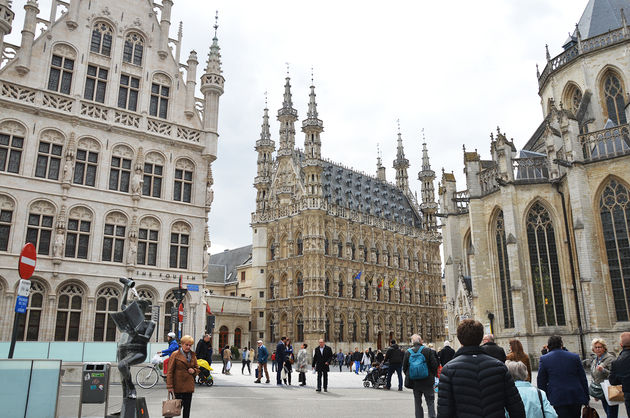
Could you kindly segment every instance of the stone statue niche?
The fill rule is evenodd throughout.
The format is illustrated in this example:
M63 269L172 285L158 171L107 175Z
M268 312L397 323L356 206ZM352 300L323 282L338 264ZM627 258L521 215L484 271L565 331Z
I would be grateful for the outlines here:
M112 319L121 333L121 337L117 346L117 354L118 368L120 373L123 393L123 404L120 417L135 417L136 392L130 372L130 367L145 361L147 354L147 346L156 326L155 322L145 319L144 311L148 308L148 302L143 300L135 300L128 304L128 294L130 290L138 296L134 288L135 283L132 279L120 278L119 280L124 286L120 312L110 314Z

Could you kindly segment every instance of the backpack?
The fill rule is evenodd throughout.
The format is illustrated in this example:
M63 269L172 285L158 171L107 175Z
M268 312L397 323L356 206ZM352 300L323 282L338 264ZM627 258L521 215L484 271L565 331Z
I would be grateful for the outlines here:
M427 378L429 374L428 368L425 356L421 353L425 346L421 346L416 353L412 348L408 349L409 355L409 378L413 380L418 380Z

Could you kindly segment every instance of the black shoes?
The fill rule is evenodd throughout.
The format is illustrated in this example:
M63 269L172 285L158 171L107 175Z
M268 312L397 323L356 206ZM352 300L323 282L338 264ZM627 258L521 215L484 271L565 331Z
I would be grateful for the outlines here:
M316 392L321 392L321 390L319 387L317 390L316 388Z
M401 388L399 388L398 391L403 391L403 389Z
M327 389L325 387L324 392L327 392Z
M261 383L261 381L259 380L255 380L254 383Z

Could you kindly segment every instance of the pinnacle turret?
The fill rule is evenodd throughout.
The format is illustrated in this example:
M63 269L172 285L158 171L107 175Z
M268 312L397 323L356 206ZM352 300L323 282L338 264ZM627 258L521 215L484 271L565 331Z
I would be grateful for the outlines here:
M409 167L409 160L405 158L404 149L402 141L402 136L400 130L400 124L398 127L397 152L397 157L393 163L393 167L396 171L396 184L398 188L405 192L409 189L408 176L407 170Z
M261 128L260 139L256 143L256 150L258 154L257 165L257 175L254 181L254 185L258 191L257 196L257 210L264 210L266 198L267 198L271 181L271 176L273 164L273 153L275 150L275 142L271 139L269 119L268 108L265 106Z
M310 87L309 103L308 108L307 117L302 124L302 130L305 134L304 145L305 155L307 159L317 159L321 158L321 144L320 135L323 130L323 122L318 117L315 89L313 84Z
M422 154L422 170L418 174L418 178L421 182L421 186L422 202L420 206L425 218L424 224L430 229L434 229L436 226L435 216L437 211L437 204L435 201L434 185L435 173L431 168L426 143L423 143ZM424 139L424 131L423 133L423 141Z
M278 156L291 155L295 146L295 123L298 117L297 110L293 108L291 89L290 78L287 74L282 108L278 110L277 118L280 123L280 131Z

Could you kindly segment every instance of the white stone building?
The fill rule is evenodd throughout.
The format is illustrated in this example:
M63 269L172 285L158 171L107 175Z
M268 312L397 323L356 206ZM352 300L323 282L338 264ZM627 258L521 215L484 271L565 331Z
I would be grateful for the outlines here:
M138 295L160 307L159 328L153 338L160 341L171 328L170 315L174 301L173 292L181 278L184 285L198 285L198 292L190 291L185 300L184 333L199 334L204 330L206 308L202 305L203 285L207 276L208 216L213 198L211 164L216 159L218 106L224 83L216 32L199 82L197 54L192 50L185 64L180 63L182 29L175 40L169 37L172 1L78 0L54 0L49 20L40 18L37 0L27 0L22 28L14 22L10 2L0 0L0 49L3 53L0 71L0 324L0 340L10 339L17 282L17 259L24 242L31 242L37 247L38 257L27 314L20 325L18 341L114 341L117 332L107 313L117 310L120 291L119 276L136 279ZM10 31L22 30L21 45L10 45L2 39ZM198 81L204 98L194 97ZM36 25L44 25L42 32L36 34Z
M630 327L630 152L629 109L630 61L630 28L626 20L630 15L630 0L590 0L573 34L563 45L564 51L553 59L547 51L547 64L538 78L544 120L518 154L513 141L500 131L491 137L491 160L482 160L478 152L464 152L466 190L458 191L453 174L443 173L440 188L440 207L443 223L446 287L450 339L454 338L460 319L473 317L485 323L505 347L510 338L519 338L529 353L537 357L550 334L562 335L569 350L586 354L590 352L589 340L597 336L607 338L611 343Z

